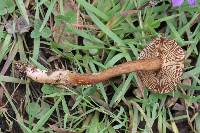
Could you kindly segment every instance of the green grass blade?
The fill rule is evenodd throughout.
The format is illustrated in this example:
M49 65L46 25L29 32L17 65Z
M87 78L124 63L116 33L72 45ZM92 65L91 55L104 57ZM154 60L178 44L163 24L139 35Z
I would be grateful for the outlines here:
M18 9L19 9L21 14L25 19L28 25L30 24L27 12L24 4L23 0L15 0L17 7L18 5Z
M36 124L36 126L35 124L32 130L34 132L38 132L38 131L46 122L50 117L57 107L59 103L60 103L62 99L60 97L55 103L53 107L43 116L41 118Z
M173 24L172 23L168 21L167 24L169 27L171 31L173 36L171 37L176 38L175 40L180 43L181 46L183 43L183 41L180 35Z
M2 82L0 82L0 83L4 90L4 93L13 110L16 116L16 121L20 124L23 131L26 132L30 132L31 133L30 129L24 125L23 119L18 111L17 107L15 105L12 100L13 98L11 96Z
M4 41L2 46L0 50L0 62L1 62L5 55L6 53L7 55L7 51L8 53L11 45L10 41L11 43L11 37L13 37L9 34L7 34Z
M113 40L117 43L118 46L125 46L124 42L113 32L105 25L92 13L89 11L87 11L87 12L95 24L107 35ZM126 58L126 60L130 61L131 59L132 58L128 55L124 57ZM125 52L126 54L126 50L121 47L120 48L124 54Z
M46 14L43 22L39 30L41 32L45 26L47 22L48 21L51 14L54 8L55 3L56 5L57 0L52 0L49 6Z
M18 83L24 84L27 83L23 80L16 78L13 77L0 75L0 82L5 82Z
M39 55L40 43L40 37L36 38L34 38L34 42L32 43L34 43L33 50L33 54L32 58L35 60L37 60ZM34 29L38 28L37 27L37 20L39 20L39 9L38 2L36 2L36 10L34 24Z
M109 106L112 107L114 103L121 100L124 96L130 85L130 83L133 78L133 74L129 74L128 77L124 83L124 84L121 85L123 86L119 86L114 95L112 98L112 99Z
M107 104L108 102L108 98L106 94L105 89L102 83L100 83L96 85L99 90L100 90L103 97ZM89 64L91 69L93 73L96 73L97 71L94 64L91 62Z
M88 3L84 0L75 0L80 4L86 9L94 13L98 16L102 18L104 21L108 21L109 20L109 16L108 16L104 13L92 5Z
M114 65L123 58L125 57L125 53L121 53L117 54L111 59L106 63L106 68L112 67Z

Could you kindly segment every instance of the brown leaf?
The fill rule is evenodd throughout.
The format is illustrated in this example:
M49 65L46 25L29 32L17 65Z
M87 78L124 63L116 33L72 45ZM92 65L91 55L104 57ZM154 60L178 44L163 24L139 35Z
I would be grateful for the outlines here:
M176 103L178 99L179 98L173 97L171 97L167 99L166 103L166 107L169 108L176 104Z
M184 105L177 103L176 102L172 109L175 110L181 111L186 109Z
M2 107L3 104L3 100L2 102L4 91L4 90L2 86L0 86L0 104Z

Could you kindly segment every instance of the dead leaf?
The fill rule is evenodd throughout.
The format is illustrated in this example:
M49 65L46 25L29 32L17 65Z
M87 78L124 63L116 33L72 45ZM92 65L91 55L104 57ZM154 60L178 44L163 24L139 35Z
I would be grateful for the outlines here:
M176 102L174 106L173 106L172 110L176 110L181 111L186 109L184 105L177 103Z
M173 97L169 97L166 102L166 107L169 108L176 104L176 103L178 99L179 98Z
M22 34L29 31L31 26L31 25L26 22L25 18L21 17L20 17L15 20L11 20L7 22L6 21L5 27L7 32L11 34L19 33Z

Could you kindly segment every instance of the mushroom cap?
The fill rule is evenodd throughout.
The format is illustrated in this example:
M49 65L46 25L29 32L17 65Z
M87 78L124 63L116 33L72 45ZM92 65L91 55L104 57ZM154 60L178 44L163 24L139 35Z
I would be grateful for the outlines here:
M140 71L137 73L144 86L148 88L154 92L161 93L167 93L175 89L177 84L181 81L181 77L183 72L184 64L184 57L185 57L183 49L174 41L176 40L171 40L166 38L160 37L162 38L155 38L147 47L143 49L139 56L139 59L145 59L159 57L162 61L161 69L156 71Z

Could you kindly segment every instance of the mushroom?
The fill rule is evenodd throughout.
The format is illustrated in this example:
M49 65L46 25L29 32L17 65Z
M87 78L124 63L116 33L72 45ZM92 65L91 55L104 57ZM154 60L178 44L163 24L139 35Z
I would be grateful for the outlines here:
M184 57L185 57L183 49L173 40L168 39L164 38L155 38L147 47L142 50L139 56L139 59L146 59L158 57L161 59L161 68L155 71L141 71L137 72L138 75L142 82L144 86L150 89L155 92L162 93L167 93L173 90L174 90L175 86L180 82L183 71L184 65Z
M15 67L20 73L37 82L42 83L62 85L78 86L81 85L90 85L98 83L109 79L113 77L132 72L137 72L138 77L139 77L143 84L143 86L148 88L154 92L162 93L166 93L171 91L175 89L176 85L180 82L183 71L184 65L184 52L182 48L174 41L166 38L160 37L161 38L156 38L145 48L141 52L139 56L139 60L135 61L131 61L112 67L101 72L90 74L81 74L67 70L59 70L51 72L45 72L38 69L30 65L25 64L19 61L14 62Z

